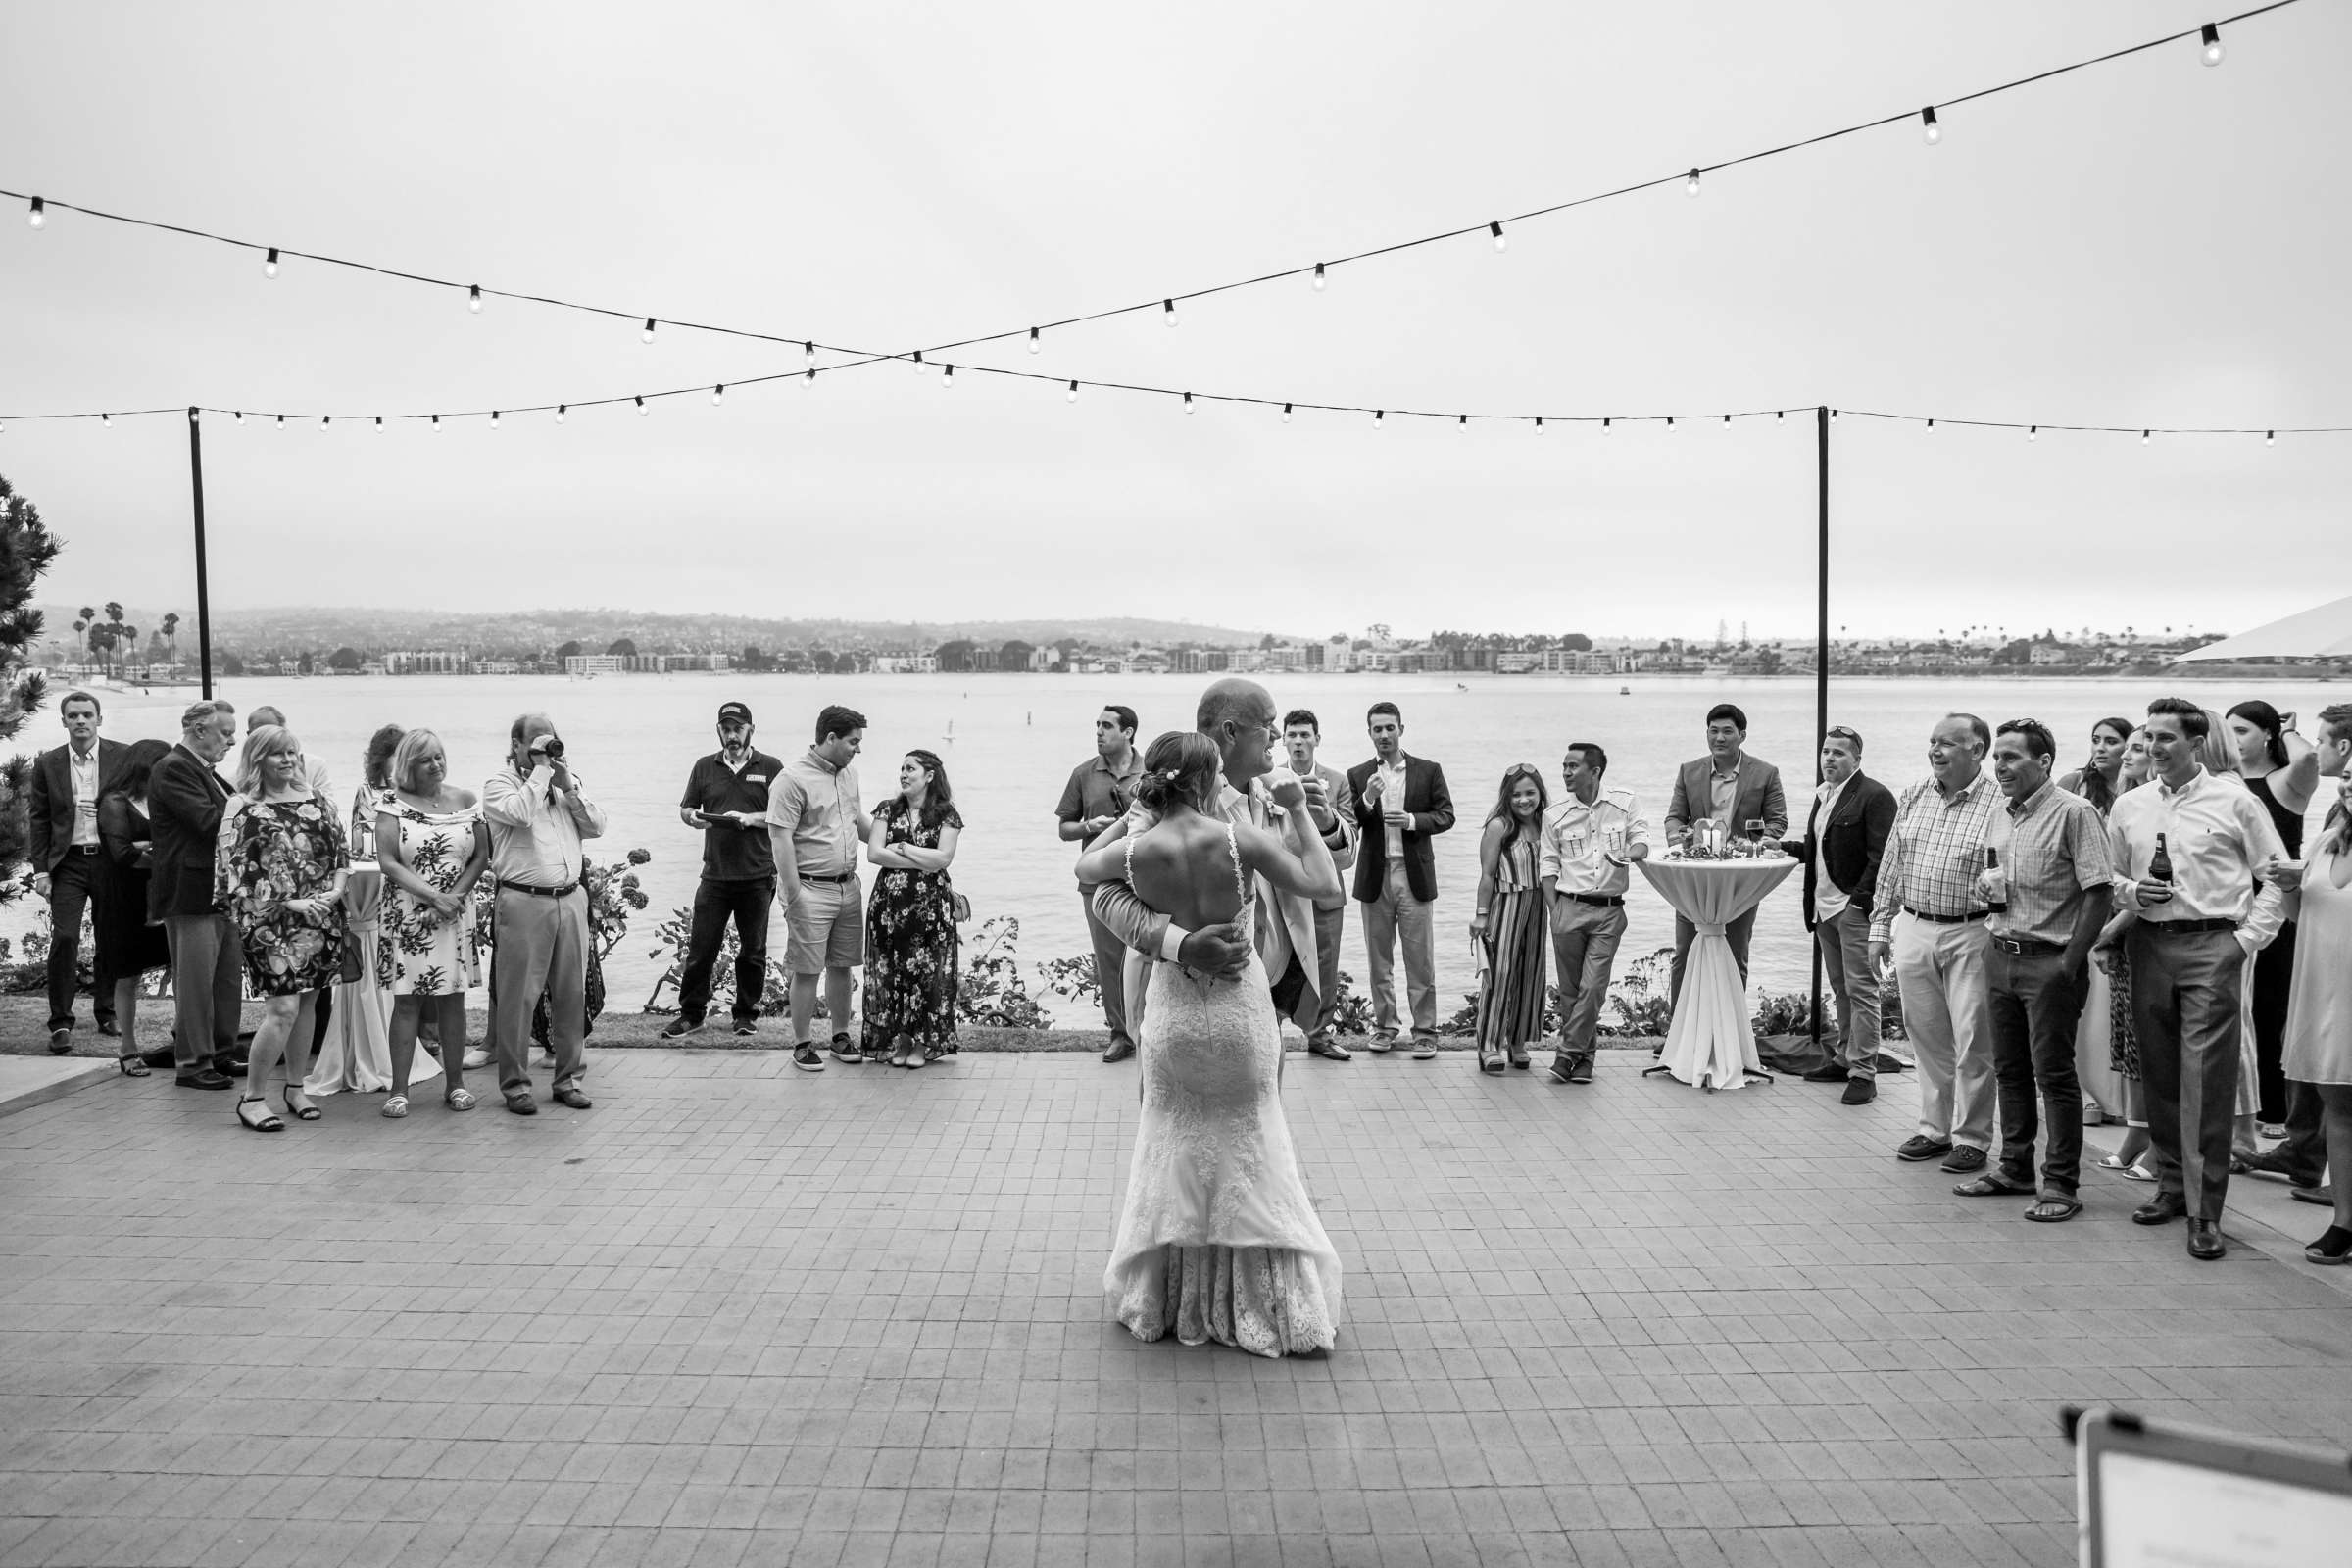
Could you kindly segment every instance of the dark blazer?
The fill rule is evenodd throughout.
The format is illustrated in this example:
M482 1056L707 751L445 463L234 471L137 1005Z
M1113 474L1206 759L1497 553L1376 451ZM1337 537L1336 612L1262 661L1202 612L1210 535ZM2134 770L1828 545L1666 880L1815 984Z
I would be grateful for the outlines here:
M150 919L210 914L215 908L213 885L216 861L216 842L229 791L211 766L183 744L174 746L153 768L149 790L152 846L149 890Z
M1846 783L1827 823L1820 822L1820 799L1813 800L1802 844L1791 841L1785 847L1803 859L1803 921L1809 931L1816 927L1817 859L1826 861L1832 882L1864 913L1872 912L1881 859L1896 817L1896 803L1891 791L1859 771Z
M1456 817L1441 766L1407 753L1403 808L1416 822L1401 835L1408 887L1414 898L1427 903L1437 897L1432 838L1452 828ZM1380 762L1374 758L1348 770L1347 780L1352 799L1348 804L1359 832L1352 895L1360 902L1376 902L1384 890L1387 872L1386 826L1381 808L1366 804L1365 791Z
M1739 769L1739 782L1729 827L1733 835L1744 834L1747 821L1761 819L1765 822L1764 837L1777 841L1787 834L1788 814L1778 767L1743 754ZM1685 764L1679 769L1663 825L1670 842L1679 841L1688 831L1691 822L1711 815L1711 781L1714 765L1711 756Z
M69 746L63 745L37 756L32 772L27 823L29 859L37 872L50 873L65 857L72 846L74 808ZM125 749L123 744L101 738L95 743L99 774L99 798L115 785Z

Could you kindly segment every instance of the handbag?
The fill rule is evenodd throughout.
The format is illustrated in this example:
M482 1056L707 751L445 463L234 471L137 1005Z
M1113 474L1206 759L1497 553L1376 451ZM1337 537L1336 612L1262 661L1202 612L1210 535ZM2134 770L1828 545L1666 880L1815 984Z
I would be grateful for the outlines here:
M959 924L968 923L971 918L971 907L968 898L960 892L952 892L950 898L951 912L954 923Z

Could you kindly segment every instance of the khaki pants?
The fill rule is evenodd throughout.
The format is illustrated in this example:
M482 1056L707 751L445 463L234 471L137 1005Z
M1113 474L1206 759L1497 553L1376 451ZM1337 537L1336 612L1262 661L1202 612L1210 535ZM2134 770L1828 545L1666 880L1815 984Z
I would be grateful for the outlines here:
M1841 1054L1848 1076L1875 1080L1881 1034L1879 981L1868 955L1870 915L1850 903L1837 917L1818 921L1814 935L1836 1004L1836 1029L1828 1031L1834 1060Z
M1340 948L1344 927L1346 903L1327 907L1316 906L1313 914L1318 952L1318 1014L1309 1037L1311 1041L1330 1041L1339 1004L1338 990Z
M1891 950L1905 1023L1921 1077L1921 1135L1988 1152L1992 1137L1995 1097L1986 960L1990 935L1983 918L1952 924L1925 921L1907 912L1898 912L1891 928Z
M1093 887L1079 890L1087 928L1092 945L1104 1018L1113 1045L1124 1043L1132 1045L1141 1028L1142 987L1130 989L1127 978L1129 948L1096 917L1092 905Z
M544 992L549 1009L549 1044L557 1059L552 1090L578 1087L585 1077L584 1046L586 995L587 894L579 888L557 900L503 887L496 896L494 922L497 979L493 1032L501 1092L510 1096L531 1090L528 1066L532 1015Z
M1433 913L1434 902L1419 901L1410 893L1405 866L1394 860L1387 865L1385 884L1377 898L1358 903L1368 960L1369 987L1374 1004L1374 1033L1395 1038L1400 1028L1394 984L1395 946L1401 937L1413 1035L1418 1039L1435 1039L1437 1018Z

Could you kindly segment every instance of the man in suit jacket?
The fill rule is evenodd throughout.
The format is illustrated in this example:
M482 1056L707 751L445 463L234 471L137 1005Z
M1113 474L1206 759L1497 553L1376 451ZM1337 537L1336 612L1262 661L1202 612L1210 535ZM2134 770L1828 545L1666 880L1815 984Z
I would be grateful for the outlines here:
M1725 702L1709 710L1706 720L1709 754L1680 768L1663 824L1671 845L1679 847L1688 839L1692 823L1709 818L1725 823L1733 835L1745 834L1747 822L1762 820L1762 837L1777 841L1786 837L1788 816L1778 768L1743 754L1748 722L1742 709ZM1693 925L1678 913L1674 956L1670 975L1670 998L1678 1000L1689 949L1696 934ZM1744 983L1755 913L1754 908L1728 924L1725 931Z
M1353 797L1345 774L1316 760L1320 723L1313 711L1302 708L1289 711L1283 719L1285 745L1289 755L1290 770L1305 784L1309 815L1339 869L1345 871L1353 865L1356 834ZM1312 1054L1339 1061L1351 1060L1351 1054L1335 1040L1340 946L1348 900L1344 894L1338 900L1313 905L1317 944L1319 1011L1308 1033L1307 1050Z
M1437 893L1431 839L1454 826L1454 813L1442 767L1404 753L1401 715L1394 702L1372 704L1366 723L1376 756L1348 773L1359 837L1353 892L1360 907L1376 1024L1368 1049L1379 1054L1394 1049L1399 1025L1393 976L1395 943L1402 939L1416 1060L1436 1056L1436 1002L1433 906Z
M149 789L151 828L150 916L163 923L172 959L175 1007L175 1081L180 1087L214 1090L228 1088L227 1066L233 1061L241 1010L242 956L240 940L227 915L215 906L214 889L218 833L229 793L213 768L236 740L234 708L224 701L205 700L183 710L181 742L154 766Z
M1804 1077L1807 1081L1845 1083L1844 1104L1857 1105L1873 1102L1880 1034L1879 981L1867 950L1879 867L1897 812L1891 792L1860 771L1864 740L1850 727L1834 726L1825 733L1820 754L1823 778L1810 810L1803 839L1783 846L1803 860L1803 918L1816 942L1836 1003L1837 1026L1831 1033L1832 1060Z
M103 709L94 695L76 689L60 702L61 720L70 737L67 744L39 755L32 769L27 826L34 891L47 899L51 917L51 944L48 957L49 1042L51 1053L63 1055L72 1050L81 924L94 895L100 846L97 824L98 798L116 782L124 747L98 737ZM114 1036L114 976L94 965L93 1015L101 1034Z

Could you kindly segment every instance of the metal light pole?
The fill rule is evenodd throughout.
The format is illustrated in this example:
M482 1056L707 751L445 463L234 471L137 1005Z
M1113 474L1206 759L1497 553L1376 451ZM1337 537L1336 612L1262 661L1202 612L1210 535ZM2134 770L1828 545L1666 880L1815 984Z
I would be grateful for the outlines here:
M1828 727L1830 661L1830 413L1826 405L1816 409L1818 514L1817 546L1816 739L1816 784L1822 782L1819 760L1820 741ZM1812 1039L1818 1047L1823 1025L1822 984L1823 974L1821 948L1817 940L1811 944L1811 1005Z
M209 587L201 451L199 408L191 406L187 411L191 473L201 694L208 701L214 696L209 611Z

